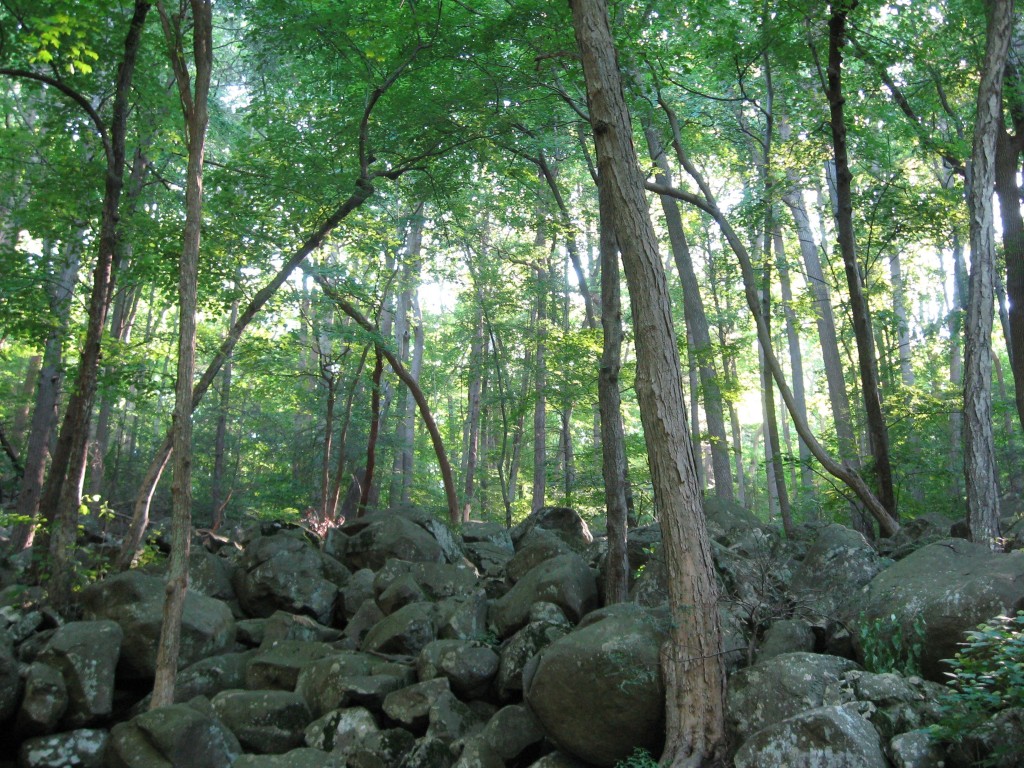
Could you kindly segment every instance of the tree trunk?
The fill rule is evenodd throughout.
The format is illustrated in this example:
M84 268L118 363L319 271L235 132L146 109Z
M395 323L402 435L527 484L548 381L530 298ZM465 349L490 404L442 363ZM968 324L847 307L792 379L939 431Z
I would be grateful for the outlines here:
M461 523L469 522L474 502L475 489L474 485L480 445L481 419L481 402L484 359L484 330L482 305L483 293L478 286L476 293L477 304L469 360L469 382L467 398L467 418L465 424L464 482L461 509Z
M381 346L375 347L375 363L371 379L371 416L369 434L367 439L366 460L362 481L357 517L361 517L367 512L371 497L371 490L373 486L376 455L376 449L381 417L381 381L383 369L383 358Z
M58 414L57 410L63 377L63 343L67 336L71 304L80 264L82 232L78 232L65 246L58 276L52 285L49 297L50 312L55 322L46 338L37 384L28 441L24 457L24 472L21 481L15 514L30 522L17 525L13 535L14 549L19 551L32 546L35 535L48 451L53 431L57 423Z
M227 428L231 405L232 369L233 356L229 355L225 361L221 375L214 448L214 465L211 483L211 528L216 531L223 522L224 507L226 504L224 483L226 472L227 438ZM234 326L238 316L238 299L232 303L229 326Z
M953 294L948 320L950 347L949 382L956 391L963 391L963 366L962 349L963 321L966 309L966 269L964 263L963 246L958 232L954 231L951 236L952 242ZM963 453L963 410L954 408L949 414L949 449L947 461L947 468L950 478L949 490L951 499L958 503L963 500L963 487L962 483L964 476L962 461Z
M185 200L186 211L182 249L179 265L179 336L173 421L174 451L172 494L171 552L169 558L162 623L156 658L154 687L150 709L172 704L180 653L181 625L188 582L188 566L191 535L192 493L191 481L193 388L195 369L198 270L201 230L204 151L208 122L208 101L213 59L212 21L212 0L190 0L193 34L194 86L190 86L182 45L184 19L180 16L169 18L162 5L158 6L184 112L188 154Z
M631 494L622 417L619 378L621 367L621 349L623 337L619 259L612 221L608 189L599 185L599 204L601 209L600 244L601 274L601 320L603 332L602 354L598 382L598 394L600 414L602 463L605 496L608 551L604 571L605 601L607 605L628 600L629 580L629 567L627 547L627 534Z
M77 379L66 409L40 506L51 523L49 547L51 574L49 589L52 602L61 608L70 601L74 577L74 555L92 409L97 388L101 343L114 284L113 262L117 253L119 212L125 162L125 144L131 87L146 17L150 8L148 0L136 0L124 45L124 54L118 70L109 136L105 182L97 255L89 304L86 333L79 361Z
M724 725L725 680L715 578L687 423L678 352L666 279L649 214L609 24L606 0L571 0L576 39L581 51L601 185L605 185L618 245L621 251L633 310L637 359L636 385L668 569L669 602L673 617L672 638L662 648L666 693L666 745L661 764L675 768L700 765L724 757L725 740Z
M830 112L830 124L835 161L835 215L838 246L843 259L850 297L850 312L853 322L858 355L862 394L865 406L869 439L873 458L878 498L891 517L898 519L893 485L888 432L882 407L877 364L869 311L858 263L853 223L852 176L849 165L842 79L842 49L846 43L846 27L848 14L857 6L857 0L831 3L827 94Z
M1021 148L1024 137L1011 135L1000 125L997 140L994 180L996 193L999 204L1002 227L1002 239L1006 268L1006 286L1009 302L1009 345L1010 361L1015 383L1015 404L1020 423L1024 428L1024 219L1020 209L1021 191L1017 181Z
M546 445L547 438L546 419L546 401L547 379L546 371L547 303L547 295L549 287L549 268L536 268L537 278L536 346L535 353L534 385L533 446L533 473L531 510L536 511L545 505L547 468ZM542 234L538 230L538 241L543 245Z
M661 200L673 258L683 292L683 303L688 339L692 341L691 354L695 359L700 380L711 453L715 492L721 498L729 500L734 498L729 453L729 443L725 428L723 398L713 363L713 351L709 325L677 202L667 195L662 195ZM672 178L660 135L648 124L644 130L650 154L658 169L655 175L656 181L671 186Z
M995 180L996 142L1002 127L1002 94L1003 76L1013 25L1013 0L993 0L987 7L988 17L986 52L979 87L971 163L968 169L967 188L970 230L971 262L965 330L964 427L964 465L967 500L967 520L972 540L997 549L999 535L999 505L992 420L992 359L991 340L994 315L995 250L992 193Z

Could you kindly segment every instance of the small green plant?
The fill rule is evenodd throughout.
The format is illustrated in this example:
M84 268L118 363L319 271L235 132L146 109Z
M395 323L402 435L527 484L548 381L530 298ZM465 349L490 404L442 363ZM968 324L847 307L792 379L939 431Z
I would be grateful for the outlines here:
M920 660L925 638L925 625L923 619L919 616L914 619L907 633L894 614L869 621L863 613L857 626L857 634L866 670L877 673L894 672L906 675L920 674Z
M621 760L616 763L615 768L657 768L658 762L647 749L636 747L630 756Z
M1007 709L1024 706L1024 610L1013 617L999 616L967 633L961 649L953 659L945 660L951 667L948 684L950 688L940 703L941 720L929 729L933 737L940 741L968 746L972 741L976 749L981 742L980 736L995 714ZM998 753L990 756L974 755L977 765L992 764L998 757Z

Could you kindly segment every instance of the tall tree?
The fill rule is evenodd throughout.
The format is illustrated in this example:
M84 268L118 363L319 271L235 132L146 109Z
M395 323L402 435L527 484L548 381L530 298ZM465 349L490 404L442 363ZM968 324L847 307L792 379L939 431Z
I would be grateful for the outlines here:
M663 671L666 683L666 745L661 764L675 768L705 764L723 756L725 679L715 577L687 425L684 396L680 380L680 363L666 278L649 214L613 42L605 0L572 0L573 27L581 53L601 185L606 188L633 309L637 363L636 385L668 569L669 599L674 621L670 641L663 646Z
M198 277L203 205L203 175L213 61L213 39L212 0L181 0L176 13L170 14L159 0L158 8L183 112L188 156L185 189L185 220L179 264L178 303L179 312L175 401L172 425L174 458L172 494L171 552L168 567L163 618L157 652L151 709L173 704L177 669L180 657L181 627L189 576L188 569L192 522L192 422L196 339ZM189 11L191 15L193 70L190 74L185 58L184 28L189 24Z
M992 0L988 7L987 43L978 94L974 136L967 188L970 223L971 267L969 282L964 351L964 467L967 498L967 520L972 540L998 548L999 528L999 505L992 420L992 353L991 342L994 314L995 252L992 195L995 178L996 144L1002 125L1002 89L1007 53L1013 29L1013 0Z

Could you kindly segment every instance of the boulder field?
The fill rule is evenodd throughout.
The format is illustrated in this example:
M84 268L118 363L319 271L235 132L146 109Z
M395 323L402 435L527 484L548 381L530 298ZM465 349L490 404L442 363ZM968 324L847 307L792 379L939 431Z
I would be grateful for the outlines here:
M493 522L471 522L454 532L426 510L408 509L373 513L331 530L323 541L302 528L264 524L249 527L192 554L175 704L149 710L164 590L160 571L135 570L107 577L82 590L75 621L67 621L33 600L33 592L11 583L0 591L0 768L611 768L641 747L657 757L664 738L664 695L658 656L670 625L657 525L630 533L631 603L603 605L600 572L607 546L572 509L542 508L512 530ZM947 768L964 763L922 730L937 719L946 665L963 633L994 615L1024 609L1024 553L996 554L963 540L943 538L927 526L891 545L885 558L858 533L838 525L806 526L789 542L739 508L711 498L706 507L719 583L728 670L727 727L735 767ZM915 674L866 671L865 630L882 624L920 642ZM1008 765L1024 764L1020 740L1000 757Z

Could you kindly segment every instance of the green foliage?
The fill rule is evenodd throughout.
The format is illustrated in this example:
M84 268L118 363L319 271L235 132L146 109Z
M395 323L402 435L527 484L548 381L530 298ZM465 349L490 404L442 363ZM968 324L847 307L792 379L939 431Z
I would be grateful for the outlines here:
M658 762L646 748L636 747L630 756L617 762L615 768L657 768Z
M877 673L894 672L906 675L919 674L921 653L923 649L925 630L924 620L916 616L907 632L894 614L869 621L862 613L857 626L857 634L864 661L864 665L869 671Z
M959 644L962 648L953 659L945 660L951 667L948 684L950 689L939 703L943 718L929 730L933 736L943 742L962 744L979 735L997 713L1010 708L1024 707L1024 610L1012 617L999 615L966 634L966 640ZM992 764L993 755L988 759L979 759L977 765Z

